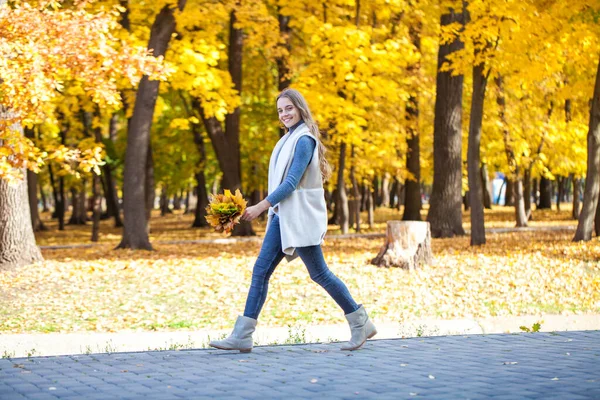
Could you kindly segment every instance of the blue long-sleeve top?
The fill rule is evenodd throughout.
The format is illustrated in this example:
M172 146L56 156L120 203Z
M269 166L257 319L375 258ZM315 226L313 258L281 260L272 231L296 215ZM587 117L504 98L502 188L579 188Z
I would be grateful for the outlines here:
M265 199L273 206L274 206L283 200L293 192L297 187L312 158L316 144L315 140L309 136L303 136L297 141L292 162L284 181ZM290 132L293 132L303 122L302 120L290 128Z

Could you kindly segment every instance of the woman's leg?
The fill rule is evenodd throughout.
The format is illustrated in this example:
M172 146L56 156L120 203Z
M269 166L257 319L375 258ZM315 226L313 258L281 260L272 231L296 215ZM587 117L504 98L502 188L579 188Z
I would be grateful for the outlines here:
M279 219L276 214L272 220L262 244L261 250L254 266L251 283L245 307L244 316L250 318L257 319L266 299L268 288L268 282L276 267L284 257L281 247L281 241Z
M330 271L325 262L322 251L321 245L316 246L300 247L295 249L306 266L312 279L324 288L343 310L346 315L357 310L359 307L352 297L346 285L336 276Z

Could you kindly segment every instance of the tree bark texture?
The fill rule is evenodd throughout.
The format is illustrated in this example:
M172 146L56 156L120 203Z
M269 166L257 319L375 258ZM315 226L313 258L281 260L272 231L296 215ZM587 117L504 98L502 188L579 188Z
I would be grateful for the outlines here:
M577 229L573 241L587 241L591 240L594 220L597 213L598 197L600 186L600 80L600 61L599 61L595 83L594 92L590 111L589 128L587 138L587 168L583 200L583 206L579 216Z
M491 182L489 178L488 168L486 163L483 163L480 169L481 173L481 177L483 192L483 198L484 208L488 209L492 209L492 191Z
M344 175L347 143L342 142L340 148L339 161L338 165L339 167L337 181L337 192L338 196L337 200L338 222L340 226L342 234L347 234L349 229L349 213L348 200L346 192Z
M387 221L387 229L386 240L378 255L370 263L379 266L404 268L410 270L430 264L432 260L430 225L428 222L415 221Z
M413 176L405 180L405 189L404 210L402 219L406 221L410 220L421 221L421 215L422 203L420 187L421 183L420 178L420 142L418 126L419 110L419 100L417 94L410 96L406 106L407 140L406 169ZM419 52L421 49L421 23L414 23L409 28L409 35L412 43ZM420 64L419 63L408 67L409 73L417 73L420 68Z
M468 174L469 196L471 223L471 232L470 243L472 246L486 244L484 218L484 213L483 190L481 182L481 173L480 166L481 160L480 153L482 124L487 77L483 75L484 71L484 64L482 63L473 67L473 92L471 105L470 120L468 143Z
M34 232L47 230L46 226L43 223L40 218L38 206L38 175L34 172L28 169L26 174L28 193L28 201L30 209L31 224ZM25 129L25 136L30 139L34 139L34 131L31 129Z
M106 200L106 216L114 218L115 227L123 227L123 222L121 218L120 208L118 194L113 175L112 167L106 162L102 167L102 175L103 173L102 181L104 196ZM117 130L118 115L115 112L111 117L109 125L109 141L114 143Z
M573 185L573 196L572 213L572 217L574 220L578 220L580 212L581 206L580 195L581 197L581 179L573 177L571 180Z
M525 169L523 183L524 181L524 192L523 192L525 212L527 216L528 220L529 220L532 214L531 203L531 193L532 189L531 174L531 166L530 168Z
M150 81L148 76L144 76L139 85L132 117L128 129L127 147L125 159L125 167L123 188L124 192L124 225L122 241L117 248L127 248L152 250L148 233L148 222L146 205L148 197L146 181L147 177L148 149L150 145L150 132L159 86L159 81ZM165 54L175 28L174 10L167 5L161 9L152 26L148 47L153 50L153 55L157 57ZM179 11L184 8L186 0L179 0L178 5Z
M438 54L438 68L436 84L436 95L434 125L434 173L429 212L427 218L431 225L431 233L433 237L452 237L456 235L464 235L464 230L462 226L462 180L461 133L463 75L453 76L448 72L439 71L447 56L452 53L463 48L464 44L459 40L455 40L454 42L440 46ZM463 23L463 14L452 11L441 16L441 25L445 26L455 22Z
M359 187L355 172L355 148L353 144L351 151L352 165L350 171L350 177L352 184L352 197L353 209L352 209L354 217L355 228L356 232L361 232L360 207L361 200ZM354 225L352 223L349 225Z
M85 197L85 180L82 180L82 187L80 191L75 188L71 188L71 197L72 213L67 225L86 225L87 221L87 214Z
M523 188L522 179L519 166L516 160L515 153L506 117L506 103L503 86L503 78L500 76L496 78L497 91L497 103L499 107L500 120L503 124L503 139L505 147L505 151L509 168L510 178L507 175L507 185L506 198L508 202L511 197L515 208L515 218L517 227L523 227L527 226L527 218L525 212L525 206L523 196ZM509 189L513 189L510 191L511 196L509 196Z
M48 198L46 194L46 193L41 185L38 185L39 189L40 196L42 201L42 205L43 207L42 212L49 212L49 207Z
M201 171L196 174L196 179L197 185L196 189L197 195L197 202L194 221L191 227L203 227L208 226L208 222L206 220L206 208L208 205L208 196L206 188L206 182L204 172L205 171Z
M368 220L369 227L371 230L374 226L374 193L371 187L367 188L367 203L366 208L367 206Z
M195 106L199 110L217 157L220 169L223 173L222 187L233 192L237 189L242 189L241 174L241 163L239 137L240 117L240 108L236 108L233 113L227 115L225 121L225 132L219 121L214 117L207 117L201 104L196 101ZM237 19L234 9L230 15L229 46L229 71L236 90L241 94L242 86L242 64L243 42L243 31L234 27ZM233 229L232 236L250 236L255 234L250 222L242 221Z
M540 195L539 200L538 209L551 209L552 201L552 181L542 176L540 179Z
M0 178L0 270L6 270L43 260L42 255L36 243L31 220L28 191L27 174L24 168L21 172L23 178L12 183ZM10 118L10 114L4 110L0 108L0 119ZM10 129L16 130L18 134L23 134L22 126L14 124Z
M504 206L514 206L515 202L514 195L514 180L506 176L505 181L506 189L505 193L505 197Z

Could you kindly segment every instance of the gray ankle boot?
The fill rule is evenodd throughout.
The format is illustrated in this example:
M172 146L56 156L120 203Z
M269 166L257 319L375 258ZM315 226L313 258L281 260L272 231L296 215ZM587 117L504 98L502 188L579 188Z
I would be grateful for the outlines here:
M359 309L352 313L345 315L346 318L350 326L351 332L351 338L348 343L341 347L341 350L346 350L350 351L359 349L366 341L367 339L371 338L377 334L377 331L374 325L370 320L364 307L361 305Z
M253 345L252 335L255 329L258 320L243 316L238 316L233 331L229 337L223 340L216 340L210 341L209 346L219 349L226 350L238 350L243 353L251 352Z

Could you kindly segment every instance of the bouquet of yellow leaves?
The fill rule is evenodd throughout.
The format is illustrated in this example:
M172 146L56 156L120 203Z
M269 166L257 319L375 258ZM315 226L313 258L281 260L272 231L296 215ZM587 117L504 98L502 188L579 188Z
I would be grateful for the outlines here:
M206 220L217 232L223 232L230 233L234 227L240 220L246 207L247 202L243 197L239 189L237 189L234 196L230 190L224 190L223 194L210 195L209 204L206 208L207 213Z

